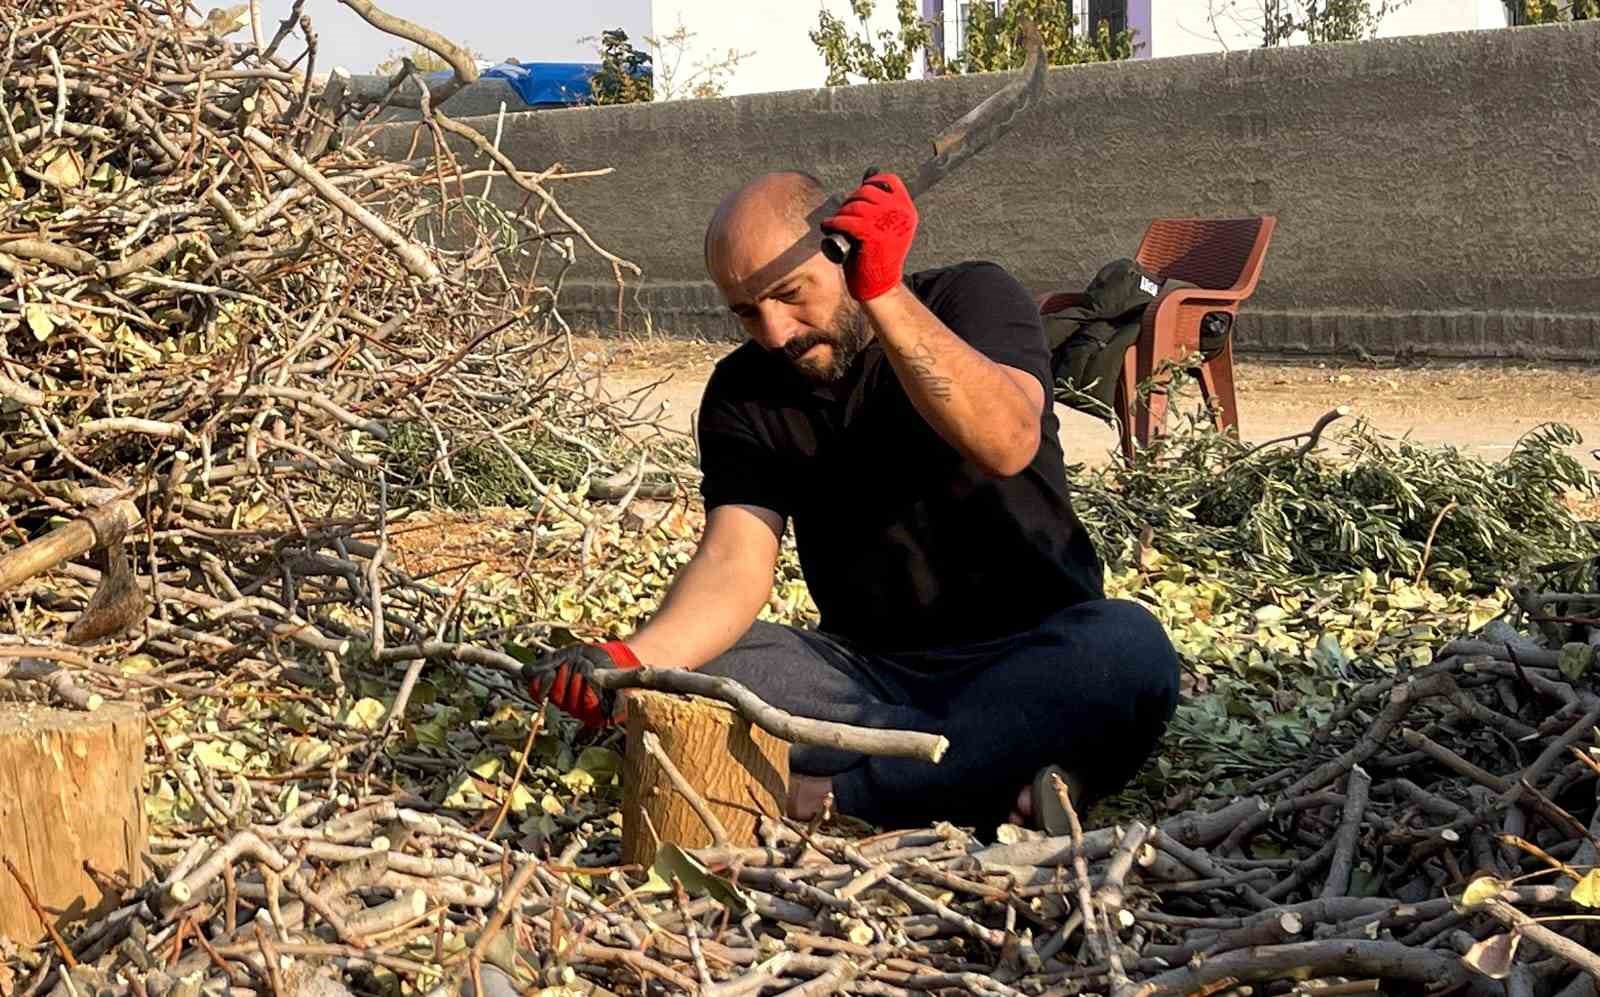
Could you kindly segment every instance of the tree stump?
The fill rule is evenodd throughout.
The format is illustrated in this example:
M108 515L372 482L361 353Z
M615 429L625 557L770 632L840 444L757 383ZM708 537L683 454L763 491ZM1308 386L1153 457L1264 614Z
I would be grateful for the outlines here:
M28 704L0 706L0 884L0 935L28 945L45 936L45 929L6 864L13 865L56 925L109 911L119 897L104 891L85 870L85 863L103 880L136 885L144 879L140 857L146 845L142 789L145 713L135 705L109 702L93 712L71 711Z
M682 794L675 789L669 774L644 747L644 736L648 731L658 737L662 750L688 784L704 798L734 845L756 844L757 819L750 809L781 815L787 799L789 744L750 724L725 704L703 698L638 690L628 694L623 806L623 862L651 866L659 840L690 849L713 844L713 835Z

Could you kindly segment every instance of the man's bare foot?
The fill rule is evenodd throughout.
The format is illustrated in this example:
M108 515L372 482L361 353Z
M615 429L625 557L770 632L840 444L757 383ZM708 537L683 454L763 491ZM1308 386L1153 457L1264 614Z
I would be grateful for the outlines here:
M831 778L791 775L790 780L787 807L788 815L795 820L810 820L820 812L825 802L832 794Z
M1034 814L1032 795L1032 789L1030 785L1024 785L1018 793L1013 810L1008 818L1008 823L1024 827L1032 827Z

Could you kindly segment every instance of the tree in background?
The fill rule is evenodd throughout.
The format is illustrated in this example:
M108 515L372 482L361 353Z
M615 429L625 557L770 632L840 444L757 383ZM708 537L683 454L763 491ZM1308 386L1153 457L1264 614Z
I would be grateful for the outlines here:
M907 79L914 63L916 52L930 49L933 36L931 26L919 16L916 0L896 0L898 31L880 30L875 40L868 25L875 6L875 0L851 0L851 12L860 23L859 33L852 33L843 20L824 9L819 12L818 28L809 33L810 39L822 54L827 66L826 86L835 86L849 84L851 75L871 82Z
M598 104L619 104L650 101L654 98L651 55L634 47L623 29L603 31L599 41L600 68L590 83L594 101Z
M753 51L743 52L729 47L721 57L714 56L697 60L686 71L682 65L689 53L695 33L687 29L680 19L676 29L664 35L644 37L654 54L656 98L662 100L690 98L703 99L723 96L732 75L742 61L753 55Z
M1125 28L1113 33L1109 22L1103 20L1081 32L1070 0L1008 0L997 11L990 3L980 2L970 4L962 39L962 52L945 65L945 70L952 72L985 72L1014 70L1024 65L1026 54L1022 39L1022 21L1030 18L1040 30L1049 65L1070 65L1114 61L1131 58L1136 50L1135 31Z
M1543 24L1582 20L1600 20L1600 0L1515 0L1521 14L1516 19L1517 24Z
M643 36L648 52L635 48L621 28L604 32L598 40L602 68L590 84L597 104L614 104L692 98L722 97L737 66L755 53L728 49L725 54L697 60L686 71L684 64L695 36L680 20L677 27L663 36ZM592 36L579 41L596 41Z
M1009 0L997 9L992 2L976 2L969 4L961 52L947 61L933 46L933 27L918 16L916 0L897 0L898 33L881 29L875 42L867 26L875 5L873 0L851 0L852 12L861 23L860 33L852 34L843 21L825 10L819 14L819 27L809 35L823 56L829 70L825 85L843 85L853 76L872 81L907 79L918 49L926 51L929 68L936 73L959 73L1005 71L1018 68L1026 61L1020 22L1029 17L1039 27L1050 65L1069 65L1131 58L1136 48L1134 31L1125 28L1114 33L1104 20L1087 32L1081 32L1070 0Z
M1303 41L1310 43L1353 41L1374 37L1383 19L1391 12L1409 4L1412 0L1210 0L1209 19L1218 40L1227 41L1219 22L1227 19L1250 34L1259 34L1262 47L1275 47Z
M450 70L451 66L441 57L430 50L419 45L413 45L409 52L403 49L394 50L388 58L374 66L373 73L390 77L399 72L405 59L409 58L420 75ZM481 54L469 48L466 53L475 60L483 59Z

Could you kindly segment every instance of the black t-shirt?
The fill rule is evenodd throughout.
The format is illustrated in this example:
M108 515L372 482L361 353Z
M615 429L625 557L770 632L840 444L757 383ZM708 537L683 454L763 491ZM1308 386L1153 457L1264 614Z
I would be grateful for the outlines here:
M820 628L873 650L914 652L1025 632L1057 609L1103 596L1101 564L1069 503L1046 348L1037 306L1019 283L996 264L970 262L914 274L906 281L918 298L956 334L991 360L1034 374L1046 390L1038 452L1026 470L1004 479L987 475L938 435L913 406L877 339L871 341L842 380L824 387L805 380L780 356L748 341L718 363L703 394L698 431L706 508L740 503L767 508L792 519L802 570L821 613Z

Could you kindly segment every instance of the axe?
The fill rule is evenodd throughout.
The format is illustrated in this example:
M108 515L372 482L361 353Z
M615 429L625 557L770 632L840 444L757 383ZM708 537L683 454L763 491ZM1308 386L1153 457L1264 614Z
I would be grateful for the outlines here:
M911 197L915 199L939 182L966 160L992 143L1011 128L1022 114L1037 102L1043 87L1047 62L1042 37L1032 20L1023 20L1026 60L1019 75L999 91L993 94L932 140L932 155L922 163L907 185ZM843 264L855 248L853 239L839 233L826 233L822 243L822 252L832 263Z
M119 633L148 616L150 604L134 580L123 545L124 535L141 522L141 514L132 501L121 499L92 508L73 521L0 556L0 593L91 550L99 555L102 577L85 610L67 631L67 642L79 644Z

